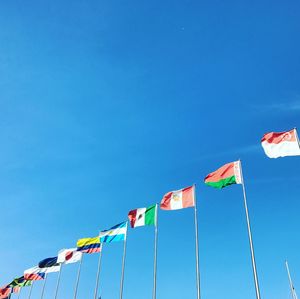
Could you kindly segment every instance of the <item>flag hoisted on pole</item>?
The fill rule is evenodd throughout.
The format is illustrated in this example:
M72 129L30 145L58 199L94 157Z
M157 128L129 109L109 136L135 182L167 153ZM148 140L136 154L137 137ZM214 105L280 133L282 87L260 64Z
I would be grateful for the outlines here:
M98 291L99 281L100 273L101 265L102 255L103 245L101 242L100 246L100 250L98 264L97 272L96 277L96 283L94 293L94 299L97 299Z
M297 296L294 285L293 284L289 269L288 263L286 260L285 263L287 271L289 281L292 297L294 299L298 299Z
M155 226L154 235L154 256L153 277L153 284L152 299L156 299L156 290L157 268L157 251L158 229L158 204L155 204L150 206L146 208L140 208L129 211L128 216L129 221L132 228L136 228L136 227L153 225Z
M261 144L264 150L266 155L270 158L274 158L290 156L300 156L300 147L299 140L296 128L292 129L293 130L282 132L270 132L265 134L261 140Z
M160 208L163 210L176 210L185 208L194 207L194 211L195 233L195 242L196 264L196 281L197 299L200 299L201 295L200 294L200 280L199 257L198 234L198 224L197 213L196 202L195 185L188 187L178 190L169 192L164 195L162 201L161 199Z
M255 258L254 249L252 238L251 228L247 202L245 187L242 171L241 162L240 160L226 164L217 170L207 175L205 179L205 184L215 188L219 188L220 189L232 184L242 184L243 195L244 199L244 204L248 233L249 242L251 255L252 267L254 279L256 294L256 298L260 299L260 293L257 273L256 266Z

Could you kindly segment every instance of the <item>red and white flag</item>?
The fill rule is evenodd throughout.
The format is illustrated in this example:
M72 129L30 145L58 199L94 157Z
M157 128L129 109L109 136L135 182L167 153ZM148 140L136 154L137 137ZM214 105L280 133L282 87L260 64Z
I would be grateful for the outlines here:
M194 195L194 186L189 186L191 187L184 188L176 191L172 191L165 194L160 204L160 208L164 210L174 210L186 208L195 206Z
M57 259L57 263L63 263L67 264L79 262L80 261L82 257L82 253L78 251L77 252L77 248L73 248L69 249L63 249L59 251Z
M300 148L297 134L296 129L292 129L292 130L284 132L271 132L264 135L261 141L262 142L262 146L264 150L266 155L270 158L275 158L289 156L296 156L300 155Z

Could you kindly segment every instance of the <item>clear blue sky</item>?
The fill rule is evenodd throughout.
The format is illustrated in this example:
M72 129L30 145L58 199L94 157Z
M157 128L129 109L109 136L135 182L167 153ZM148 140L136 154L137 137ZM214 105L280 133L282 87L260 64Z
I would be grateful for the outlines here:
M262 299L286 299L290 296L284 261L288 257L296 288L300 291L300 233L299 157L268 160L260 146L260 138L265 132L286 130L300 126L300 1L256 0L252 1L182 0L78 1L9 0L0 2L0 175L1 217L0 278L2 286L42 259L54 255L61 249L75 246L78 238L96 236L99 230L108 228L126 219L128 210L157 203L165 192L197 183L199 222L201 286L203 299L251 299L255 298L241 186L235 185L220 191L204 186L202 182L205 175L225 163L241 158L243 163ZM196 298L195 286L193 209L161 213L158 258L158 299ZM153 229L149 227L129 231L124 299L149 299L152 291ZM122 243L104 247L101 280L102 299L118 298L122 251ZM78 299L92 298L98 257L90 254L84 261ZM72 298L77 265L70 265L63 270L60 293L62 299ZM45 299L53 298L57 275L53 273L47 286ZM42 283L37 283L33 290L33 298L39 298Z

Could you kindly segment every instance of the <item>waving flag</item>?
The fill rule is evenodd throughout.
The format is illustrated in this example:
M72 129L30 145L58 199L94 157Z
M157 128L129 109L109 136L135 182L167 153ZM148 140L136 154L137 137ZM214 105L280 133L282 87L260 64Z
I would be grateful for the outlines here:
M162 199L160 204L160 208L164 210L174 210L186 208L195 206L194 199L194 188L195 187L192 186L185 188L176 191L172 191L165 194Z
M123 223L118 224L107 230L101 231L99 235L100 237L100 242L103 243L109 243L118 241L122 241L126 239L127 231L127 222L123 222Z
M60 270L60 265L57 261L57 257L51 257L43 260L38 263L38 267L45 271L46 273L59 272Z
M271 132L264 135L261 141L261 143L266 155L270 158L275 158L289 156L300 156L300 149L298 137L296 129L292 129L292 130L284 132Z
M20 276L22 277L16 278L9 284L9 286L14 287L22 287L29 286L33 283L32 282L31 280L26 280L24 276Z
M93 238L83 238L78 240L77 243L77 250L83 253L89 253L87 254L97 253L101 251L100 237L95 237Z
M12 288L7 286L0 288L0 299L4 299L9 297L12 292Z
M42 269L37 266L36 266L34 267L33 267L24 271L24 278L27 280L43 280L45 277L46 272L45 269Z
M204 180L205 184L215 188L219 188L220 189L232 184L242 184L240 165L240 161L236 161L224 165L215 171L207 175Z
M60 250L58 254L57 261L59 263L64 263L66 264L75 263L81 260L82 256L82 252L77 251L77 248L73 248L69 249L64 249Z
M132 228L148 225L155 225L156 223L156 216L157 212L156 209L156 205L153 205L147 208L140 208L133 210L131 210L128 214L128 218L130 222Z

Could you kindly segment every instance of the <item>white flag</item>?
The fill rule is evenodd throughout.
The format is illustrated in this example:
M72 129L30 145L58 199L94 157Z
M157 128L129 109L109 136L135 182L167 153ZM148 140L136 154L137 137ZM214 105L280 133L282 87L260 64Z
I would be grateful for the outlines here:
M78 251L77 252L77 248L72 248L68 249L63 249L59 251L57 261L59 263L63 263L67 264L79 262L80 261L82 257L82 253Z

